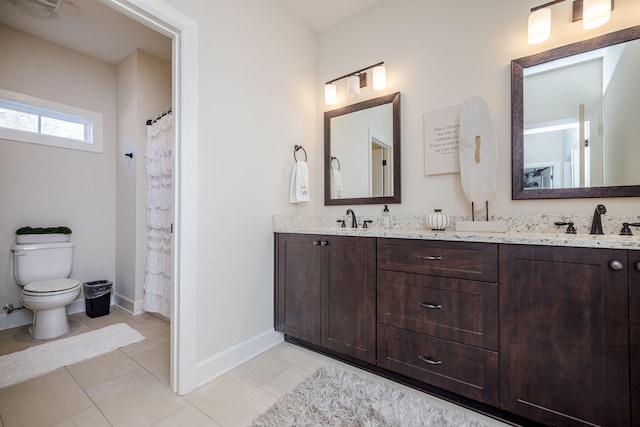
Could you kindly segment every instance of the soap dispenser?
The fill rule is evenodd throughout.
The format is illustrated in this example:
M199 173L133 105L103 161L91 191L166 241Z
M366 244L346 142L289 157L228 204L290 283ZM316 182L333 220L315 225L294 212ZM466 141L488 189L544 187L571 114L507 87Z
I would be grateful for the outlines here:
M384 208L381 217L381 228L386 229L386 228L390 228L390 213L388 207L388 205L384 205Z

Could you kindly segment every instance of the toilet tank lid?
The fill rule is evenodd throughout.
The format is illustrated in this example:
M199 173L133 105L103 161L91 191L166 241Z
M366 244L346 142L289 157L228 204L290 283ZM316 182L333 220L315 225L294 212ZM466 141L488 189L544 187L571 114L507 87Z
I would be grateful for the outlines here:
M15 252L16 251L24 251L44 249L50 249L59 248L72 247L75 245L71 242L58 242L56 243L45 243L23 244L15 244L11 246L11 250Z

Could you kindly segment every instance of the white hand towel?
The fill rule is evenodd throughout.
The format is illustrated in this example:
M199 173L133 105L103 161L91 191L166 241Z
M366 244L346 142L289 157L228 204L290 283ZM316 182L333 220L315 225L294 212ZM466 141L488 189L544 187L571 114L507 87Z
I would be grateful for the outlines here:
M301 203L310 201L309 190L309 177L308 168L306 162L296 161L292 171L290 190L290 203Z
M334 199L339 199L343 198L343 188L341 175L339 171L332 168L331 171L331 197Z

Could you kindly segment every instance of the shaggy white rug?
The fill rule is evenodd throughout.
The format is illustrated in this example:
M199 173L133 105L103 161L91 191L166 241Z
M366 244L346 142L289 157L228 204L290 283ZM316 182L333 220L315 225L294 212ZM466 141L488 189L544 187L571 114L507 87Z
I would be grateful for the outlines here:
M120 323L67 338L49 342L6 355L0 357L0 388L6 387L52 371L61 367L73 364L117 349L124 346L144 340L144 336L126 324Z
M354 374L345 372L334 366L330 365L320 369L298 386L290 393L280 398L272 407L253 422L252 427L350 426L373 427L389 426L394 427L478 427L482 426L479 422L470 420L466 415L433 405L423 400L409 396L385 384L361 378Z

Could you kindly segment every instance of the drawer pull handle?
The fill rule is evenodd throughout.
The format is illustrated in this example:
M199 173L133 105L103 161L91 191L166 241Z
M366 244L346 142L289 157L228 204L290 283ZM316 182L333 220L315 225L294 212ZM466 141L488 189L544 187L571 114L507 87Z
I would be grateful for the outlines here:
M420 259L427 260L442 260L442 256L419 256Z
M440 365L443 363L442 360L436 360L429 357L426 358L419 354L418 359L421 360L421 361L431 365Z
M421 307L431 309L442 309L442 305L441 304L437 304L431 303L423 302L419 304Z

